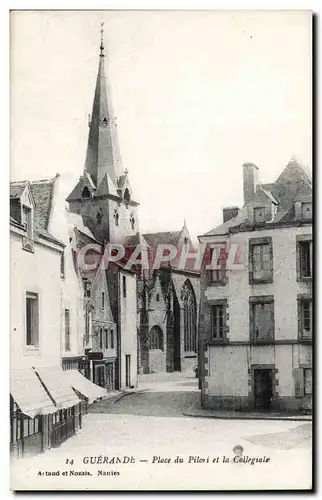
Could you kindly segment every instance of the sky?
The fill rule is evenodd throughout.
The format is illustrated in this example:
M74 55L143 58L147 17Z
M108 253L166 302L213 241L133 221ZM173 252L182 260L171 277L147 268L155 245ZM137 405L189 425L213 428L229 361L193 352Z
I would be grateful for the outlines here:
M146 232L177 230L181 228L185 220L193 238L210 230L222 222L223 206L242 205L242 163L253 162L258 166L261 182L273 182L292 156L311 168L311 20L309 11L35 11L15 12L11 16L11 180L47 178L60 172L72 188L84 169L88 130L88 115L91 111L99 60L100 22L105 22L106 71L118 128L123 165L128 171L135 198L139 202L140 230Z

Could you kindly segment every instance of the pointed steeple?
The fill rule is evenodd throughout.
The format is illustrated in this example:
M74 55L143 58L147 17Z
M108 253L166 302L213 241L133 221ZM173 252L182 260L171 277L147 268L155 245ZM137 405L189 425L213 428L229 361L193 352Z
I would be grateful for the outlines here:
M98 186L107 173L109 179L116 185L118 177L122 174L120 153L119 151L115 118L112 107L110 93L106 81L104 65L105 56L104 49L104 32L103 27L104 23L101 23L101 37L99 61L99 66L92 111L89 122L89 131L85 167L85 171L89 173L96 187Z

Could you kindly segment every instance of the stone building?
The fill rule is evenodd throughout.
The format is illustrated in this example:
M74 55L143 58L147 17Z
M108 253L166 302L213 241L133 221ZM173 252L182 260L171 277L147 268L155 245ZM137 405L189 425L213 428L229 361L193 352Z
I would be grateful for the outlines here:
M258 180L259 169L254 164L244 164L243 169L244 204L242 208L230 207L223 210L223 223L199 238L200 243L207 244L208 252L201 273L200 336L202 347L200 354L202 401L204 407L239 409L276 409L307 410L311 408L312 392L312 234L312 181L305 169L293 158L276 180L269 184L261 184ZM210 262L218 264L215 270Z
M49 447L56 447L75 433L82 424L82 416L86 410L87 403L105 395L106 391L93 385L78 372L74 370L62 371L62 364L67 360L71 363L78 362L84 355L84 348L80 341L82 318L82 311L78 308L81 295L79 291L80 283L71 262L68 246L52 232L50 220L55 212L53 208L55 178L49 181L27 182L12 182L10 188L11 298L10 365L10 451L16 457L38 453Z
M189 252L193 251L191 238L185 222L180 231L152 233L142 234L148 248L150 272L145 275L141 273L138 283L138 314L139 358L140 371L144 373L161 373L179 371L194 374L198 361L197 357L198 349L198 336L197 332L199 304L199 270L195 271L193 266L189 266L189 259L180 267L180 257L185 247ZM153 271L153 262L159 245L172 245L177 251L177 255L168 262L162 262L160 268Z
M89 122L89 130L84 171L77 184L67 197L69 212L79 216L83 225L88 229L101 247L100 254L104 254L106 243L124 244L127 237L134 236L138 231L137 203L130 184L128 171L123 169L118 142L116 122L112 107L110 92L107 85L104 66L105 62L103 39L100 46L99 65L92 111ZM136 300L136 273L131 269L126 270L121 263L101 270L98 278L102 287L104 282L105 289L100 288L96 299L100 301L105 293L110 309L96 308L92 316L93 327L100 348L109 337L112 342L111 333L113 329L113 348L108 346L106 354L108 358L116 356L113 370L115 374L114 388L119 389L137 385L137 355ZM95 362L99 373L103 374L103 367L97 366L100 356L94 355L97 359L93 360L93 351L98 352L97 342L91 352L87 351L87 359ZM102 322L108 322L109 333L105 336L105 329ZM107 378L111 379L113 367L109 366ZM101 342L101 329L103 333L103 341ZM115 321L115 328L111 324Z
M110 92L105 75L105 60L103 40L101 41L98 72L92 111L89 121L89 131L84 171L77 184L68 196L69 211L80 216L84 224L105 249L105 243L121 244L126 248L125 257L112 268L106 271L113 317L117 326L117 339L119 354L116 382L116 388L137 384L137 371L145 372L187 371L193 373L197 360L198 345L197 334L199 299L199 273L191 269L179 269L175 261L157 271L142 272L141 265L126 266L131 252L139 245L148 248L150 257L154 255L159 244L172 244L179 249L185 245L191 245L191 239L185 223L181 231L164 233L140 234L137 209L138 203L131 187L128 171L123 169L118 140L116 121L113 111Z

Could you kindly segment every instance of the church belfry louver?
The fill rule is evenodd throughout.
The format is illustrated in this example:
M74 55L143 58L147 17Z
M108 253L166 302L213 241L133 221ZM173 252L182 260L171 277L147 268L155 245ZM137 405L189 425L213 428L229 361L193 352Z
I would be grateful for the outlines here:
M98 240L122 243L127 236L135 235L138 231L137 203L134 199L128 176L128 171L123 169L118 140L116 118L113 111L109 86L105 73L105 60L103 23L101 23L101 38L99 58L99 65L92 110L89 120L89 130L84 171L76 186L67 199L71 211L81 214L86 224Z

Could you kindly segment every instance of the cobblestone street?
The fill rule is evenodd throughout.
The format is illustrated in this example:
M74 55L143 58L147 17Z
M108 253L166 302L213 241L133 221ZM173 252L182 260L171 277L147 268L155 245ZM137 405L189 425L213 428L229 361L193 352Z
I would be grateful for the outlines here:
M93 477L93 487L110 489L155 488L167 489L167 481L181 488L206 488L210 489L247 487L251 488L262 487L269 488L274 473L274 487L277 483L280 489L294 486L296 476L302 485L304 476L310 484L311 423L279 421L223 420L207 418L190 418L182 414L198 397L197 380L172 376L165 380L142 378L140 388L143 392L125 395L118 401L113 403L107 399L93 404L84 420L83 429L57 449L53 449L40 456L20 461L19 466L29 468L34 475L39 462L39 470L62 470L90 471ZM244 448L244 457L270 457L269 464L241 464L221 463L223 456L232 458L232 447L240 443ZM64 478L46 477L45 487L66 488L81 488L82 476L76 480L74 476ZM131 457L135 463L107 464L85 464L87 457L106 457ZM119 472L120 475L97 476L98 470ZM219 456L219 462L213 462Z

